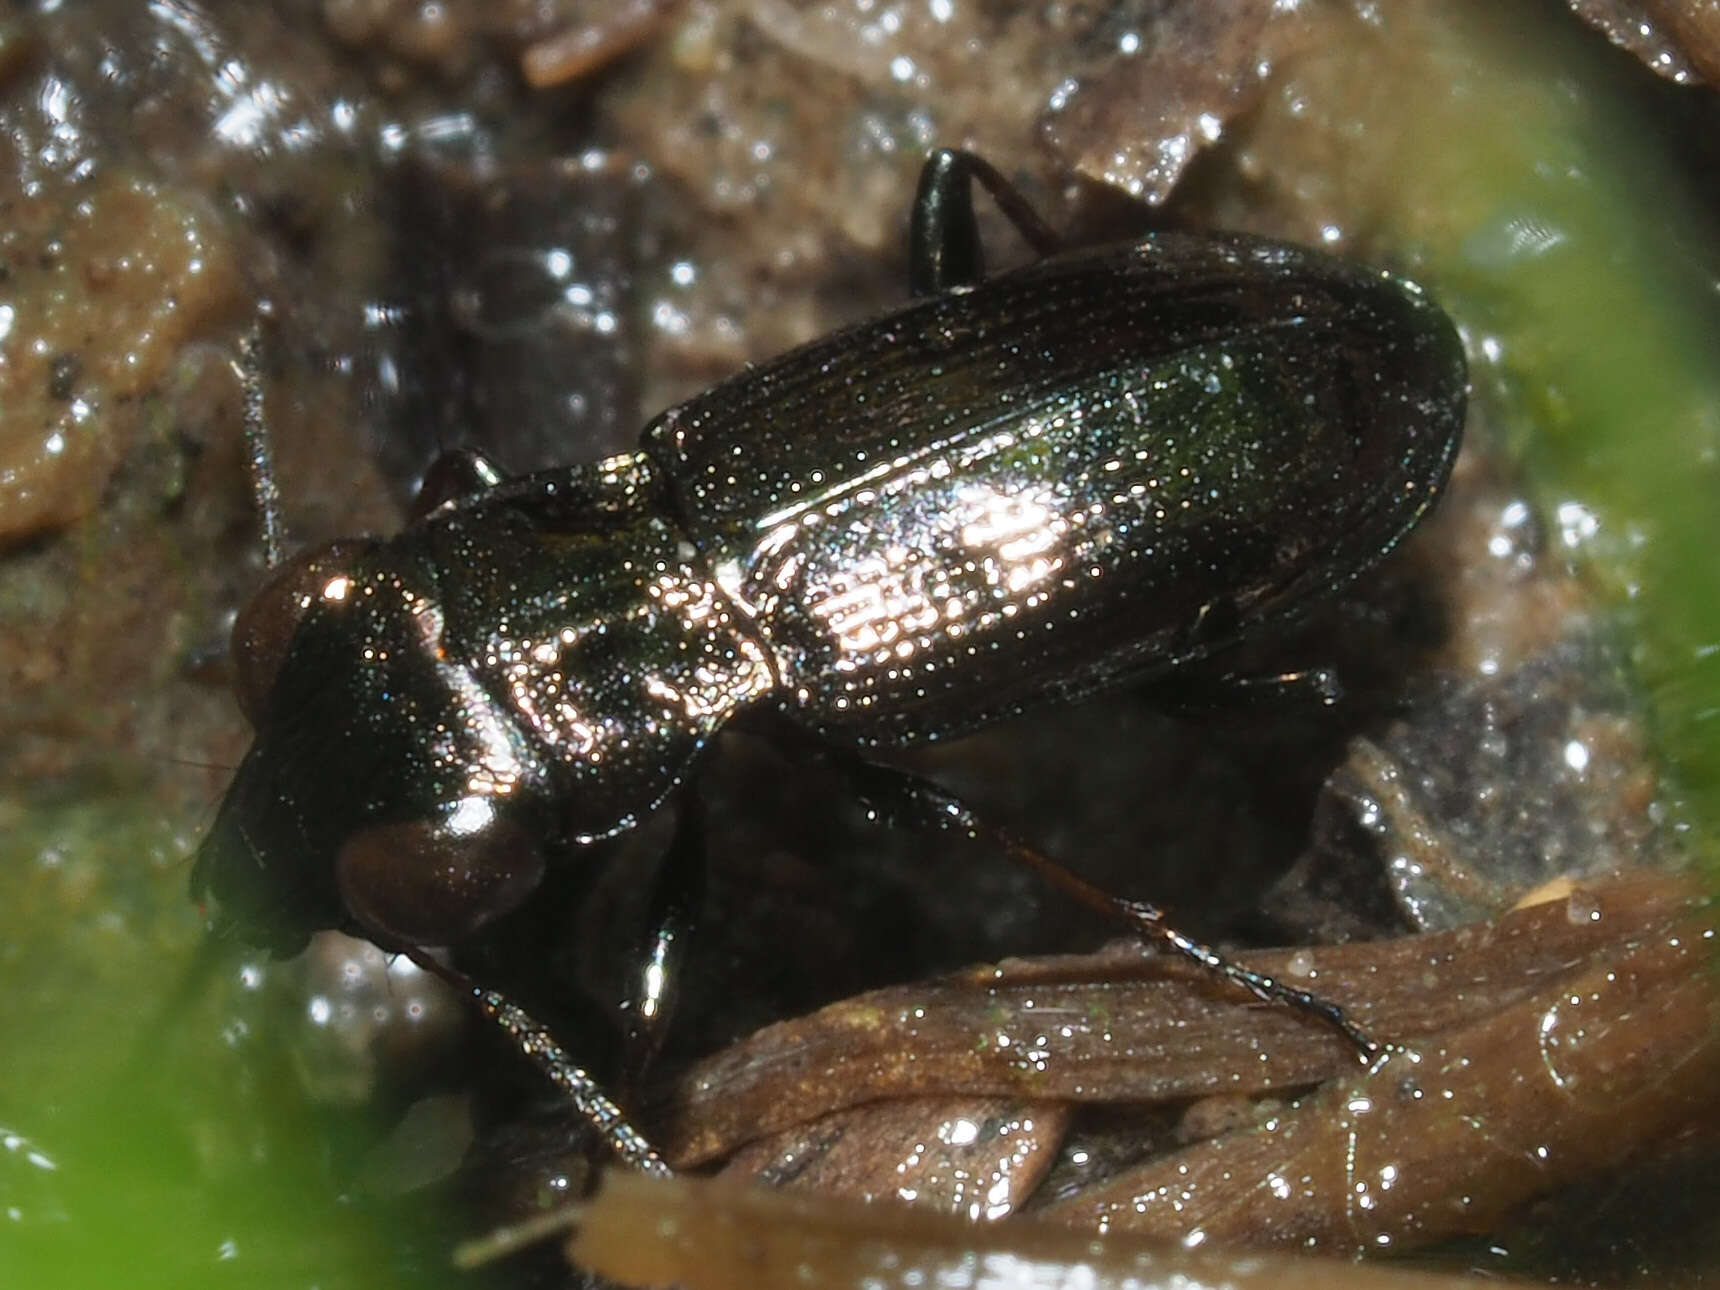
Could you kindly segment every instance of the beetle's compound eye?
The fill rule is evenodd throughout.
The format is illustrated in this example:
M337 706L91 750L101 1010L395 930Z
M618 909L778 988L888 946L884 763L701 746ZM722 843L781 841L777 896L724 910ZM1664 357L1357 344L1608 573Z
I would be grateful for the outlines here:
M343 596L358 558L375 544L364 539L346 539L310 549L281 564L241 610L234 623L230 648L236 671L236 693L242 710L254 728L259 726L267 710L269 697L301 620L319 598Z
M489 798L463 798L438 819L379 824L361 830L340 848L336 877L347 909L360 924L393 944L436 946L457 943L489 921L516 908L540 883L544 870L543 853L528 831L498 814Z

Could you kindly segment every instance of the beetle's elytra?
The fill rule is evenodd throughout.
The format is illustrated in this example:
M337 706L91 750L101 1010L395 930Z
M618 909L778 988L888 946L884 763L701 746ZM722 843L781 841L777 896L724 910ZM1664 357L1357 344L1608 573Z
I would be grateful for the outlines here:
M1461 345L1447 317L1414 285L1301 247L1237 236L1160 235L1139 244L1060 253L1018 271L981 279L967 190L978 177L1020 222L1019 202L978 159L944 152L927 168L911 255L925 298L744 372L655 419L634 454L481 487L447 501L391 539L343 542L288 563L243 616L235 639L256 736L197 859L193 886L252 935L289 949L315 929L345 925L397 947L451 944L528 898L547 864L577 862L580 846L635 826L690 776L711 737L742 710L763 708L825 742L854 752L958 735L1025 709L1185 666L1271 629L1342 588L1394 547L1440 494L1462 433L1466 375Z

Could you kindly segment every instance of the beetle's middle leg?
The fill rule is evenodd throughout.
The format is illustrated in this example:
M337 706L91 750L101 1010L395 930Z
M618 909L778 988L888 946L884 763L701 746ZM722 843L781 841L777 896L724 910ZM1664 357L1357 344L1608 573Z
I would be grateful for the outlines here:
M1042 257L1062 249L1062 239L995 167L971 152L939 148L930 155L922 170L912 209L909 242L910 291L914 296L928 296L975 285L985 277L983 253L972 201L972 183L980 183L1034 251Z
M1162 944L1216 976L1243 989L1262 1000L1294 1007L1336 1030L1365 1060L1374 1058L1381 1046L1349 1018L1341 1007L1321 997L1242 966L1170 925L1163 910L1151 903L1114 896L985 819L955 795L930 780L898 768L881 765L844 750L823 747L819 754L848 777L857 795L885 823L898 827L951 830L989 842L1087 907L1122 922L1145 939Z

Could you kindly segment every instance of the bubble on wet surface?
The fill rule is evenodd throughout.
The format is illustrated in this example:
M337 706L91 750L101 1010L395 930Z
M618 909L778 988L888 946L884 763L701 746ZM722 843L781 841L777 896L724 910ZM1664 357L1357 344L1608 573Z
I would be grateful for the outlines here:
M330 931L317 936L281 982L282 988L298 991L298 1021L288 1036L305 1088L314 1099L337 1105L359 1105L384 1088L407 1083L449 1046L465 1024L464 1007L448 987L403 956L390 956L369 942Z

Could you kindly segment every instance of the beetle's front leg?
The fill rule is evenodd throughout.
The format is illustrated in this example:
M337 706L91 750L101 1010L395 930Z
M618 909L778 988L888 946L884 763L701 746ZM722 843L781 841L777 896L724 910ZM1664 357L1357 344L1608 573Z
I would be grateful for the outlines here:
M983 252L972 202L972 185L977 180L1039 256L1047 256L1063 248L1062 240L999 171L975 154L956 149L939 149L931 154L923 167L912 209L909 244L910 291L914 296L926 296L976 285L984 278Z
M1291 1006L1337 1031L1367 1061L1379 1053L1380 1045L1348 1018L1337 1004L1242 966L1170 926L1162 909L1147 902L1122 898L1105 891L985 819L948 790L914 773L874 763L845 750L825 749L820 754L848 777L856 793L876 816L893 827L953 830L997 846L1013 861L1027 867L1087 907L1123 923L1146 940L1158 942L1216 976L1266 1001Z
M510 477L493 459L476 449L463 447L443 450L427 468L409 510L409 518L417 521L446 503L487 491L506 481Z
M687 784L680 795L675 834L657 875L649 916L649 929L627 1000L622 1085L626 1097L636 1091L660 1049L680 988L680 977L706 891L706 845L703 804L695 784Z

